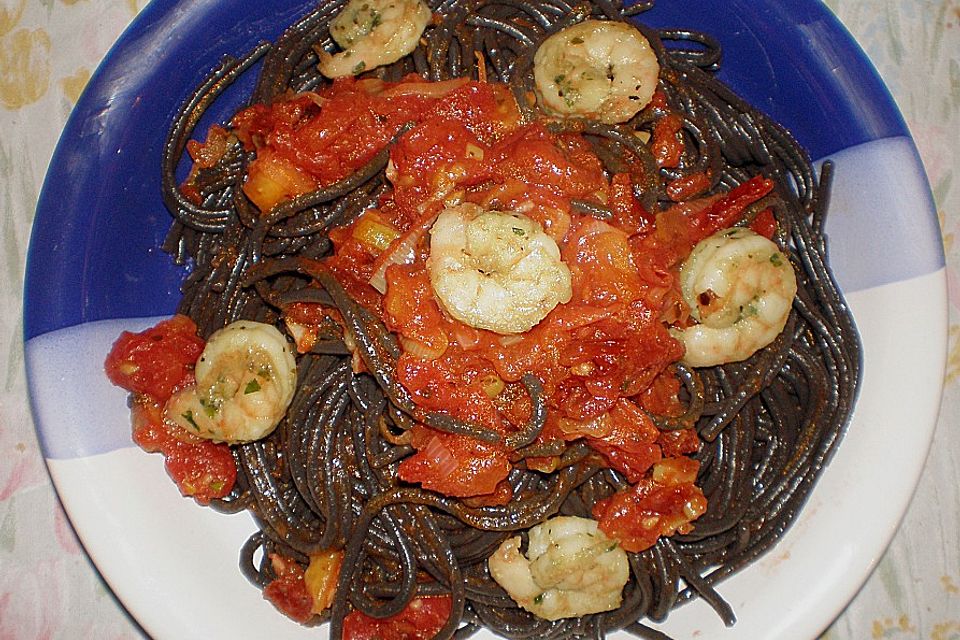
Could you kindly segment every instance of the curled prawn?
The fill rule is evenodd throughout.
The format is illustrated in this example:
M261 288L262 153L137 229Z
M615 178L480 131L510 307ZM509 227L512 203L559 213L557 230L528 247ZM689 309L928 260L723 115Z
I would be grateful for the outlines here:
M195 367L195 384L180 390L169 399L164 408L165 419L200 437L228 443L250 442L270 434L283 417L293 397L296 385L296 363L291 347L283 335L272 325L244 320L230 324L211 335Z
M703 367L744 360L772 342L782 331L788 318L797 289L796 275L788 258L775 243L745 228L731 228L720 231L698 243L681 267L680 274L681 292L697 323L675 334L687 348L682 362L695 367Z
M506 335L524 332L536 325L557 305L569 301L572 295L571 272L561 260L558 246L535 221L521 214L486 210L472 202L448 207L439 215L430 232L430 254L428 266L432 287L443 308L454 318L471 326Z
M331 78L355 75L377 67L395 62L415 49L423 32L431 17L431 11L422 0L350 0L343 9L330 23L330 35L343 51L333 54L323 51L319 51L319 68L322 74Z
M608 124L626 122L650 102L657 86L659 74L659 62L647 39L633 26L623 22L596 20L587 20L550 35L539 47L534 56L534 77L537 96L547 112L560 116L586 117Z
M493 578L521 607L539 617L549 620L580 616L616 609L622 603L622 589L629 579L629 565L626 552L600 530L595 520L571 516L557 516L529 529L526 555L520 552L521 540L519 536L506 540L488 560L488 567Z

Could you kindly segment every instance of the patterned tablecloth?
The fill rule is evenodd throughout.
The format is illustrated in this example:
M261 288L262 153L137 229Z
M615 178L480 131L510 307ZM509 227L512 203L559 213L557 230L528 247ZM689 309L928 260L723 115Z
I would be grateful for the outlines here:
M136 638L144 635L116 601L79 545L48 478L33 428L26 393L22 338L21 302L25 258L37 196L60 130L91 74L114 41L143 5L142 0L0 0L0 362L7 361L0 371L0 638ZM954 179L960 169L960 8L958 0L829 0L829 4L866 50L896 99L915 138L928 173L942 224L951 298L950 350L941 415L931 452L914 499L894 541L859 594L823 636L830 640L898 638L960 640L960 375L958 270L960 266L960 247L953 242L960 227L960 184ZM856 536L857 531L838 531L837 536Z

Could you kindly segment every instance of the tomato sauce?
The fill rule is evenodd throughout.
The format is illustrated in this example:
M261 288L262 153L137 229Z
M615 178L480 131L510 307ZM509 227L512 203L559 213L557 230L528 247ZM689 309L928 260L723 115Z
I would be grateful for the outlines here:
M606 172L593 143L579 133L554 133L546 122L523 122L509 87L465 78L432 84L413 74L399 82L344 79L315 92L288 96L270 105L254 105L236 114L229 131L256 155L243 190L263 212L296 195L338 182L388 148L390 191L351 224L330 231L334 249L323 265L396 335L403 351L394 373L422 411L443 413L505 437L523 428L531 413L531 400L520 379L531 372L541 381L549 416L536 444L584 441L594 450L597 462L619 471L632 485L598 504L593 511L603 529L633 551L648 547L660 536L686 530L706 506L696 483L697 464L688 456L700 447L695 432L660 432L650 415L675 416L683 411L674 365L683 355L683 345L672 336L667 326L684 326L690 315L678 288L678 268L698 241L735 222L774 188L771 181L759 176L726 193L706 195L712 182L709 173L694 174L666 186L674 205L649 212L637 196L648 177L641 163L626 157L617 172ZM431 227L445 205L472 202L488 210L520 212L537 222L556 244L571 275L572 296L524 334L503 336L452 319L434 293L428 273ZM399 465L400 480L477 504L501 504L511 498L506 478L514 463L503 444L442 432L419 423L409 434L415 452ZM658 167L677 167L682 160L682 119L668 114L654 127L650 145ZM223 150L225 133L218 130L204 143L190 146L198 164L208 164ZM753 228L768 236L776 230L769 210L754 215ZM167 394L177 367L172 372L137 387ZM547 472L554 470L560 458L545 456L520 463ZM581 213L592 208L611 212L607 220ZM336 316L297 308L301 318ZM655 97L651 108L669 111L663 95Z
M761 196L764 184L752 184L732 194L679 203L672 211L646 211L635 194L639 169L608 175L590 142L580 134L551 132L543 122L522 123L508 90L498 85L464 80L437 88L413 76L399 83L339 81L319 95L297 96L270 107L254 107L234 119L243 139L268 166L276 153L319 186L342 178L389 144L391 190L354 224L331 231L335 251L324 263L356 299L380 316L404 347L395 374L422 410L443 413L505 435L519 430L530 417L530 400L520 380L531 371L542 381L550 416L537 442L585 440L595 451L599 461L621 472L636 487L648 487L610 498L610 506L598 512L613 532L650 545L658 533L642 536L613 524L666 500L650 474L657 463L697 451L697 438L661 434L648 415L675 415L682 410L672 366L683 354L683 346L668 333L667 322L682 322L686 313L677 285L677 269L696 241ZM572 279L572 297L525 334L504 336L465 325L446 314L433 292L428 275L429 231L438 213L448 202L473 202L487 209L523 211L557 242ZM500 445L417 425L410 434L416 453L400 463L399 479L445 494L495 505L509 499L510 452ZM678 164L680 120L666 118L654 133L653 147L660 167ZM698 195L709 183L707 175L672 188L680 196ZM604 221L577 212L574 200L610 210L613 217ZM559 459L542 458L529 461L534 468L552 470ZM693 477L675 499L698 495Z

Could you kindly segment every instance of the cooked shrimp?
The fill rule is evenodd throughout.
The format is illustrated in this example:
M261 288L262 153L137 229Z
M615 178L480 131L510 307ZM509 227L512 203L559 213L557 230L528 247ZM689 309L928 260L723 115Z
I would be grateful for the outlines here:
M784 328L797 290L796 276L789 260L772 241L745 228L731 228L716 233L698 243L680 269L680 284L683 297L691 309L691 315L698 323L677 334L687 347L683 362L691 366L700 367L744 360L773 341Z
M544 619L554 620L616 609L622 602L622 591L629 578L629 565L627 555L617 542L608 538L598 527L595 520L570 516L558 516L534 527L528 533L528 549L525 557L520 551L521 538L517 536L504 542L487 562L492 578L523 608Z
M394 62L415 50L421 35L431 18L431 11L422 0L350 0L343 9L330 23L330 33L335 42L344 50L332 55L326 52L319 52L319 69L323 75L332 78L358 74L376 67Z
M587 20L550 35L539 47L534 56L534 77L537 94L543 107L549 112L559 116L587 117L608 124L625 122L631 118L651 100L658 82L659 62L647 39L633 26L623 22Z
M448 207L439 215L431 230L430 253L428 268L433 289L443 307L451 316L471 326L507 335L524 332L540 322L557 304L569 301L572 294L570 271L561 260L558 246L535 221L521 214L485 210L472 202Z
M291 347L281 333L271 325L250 321L236 321L211 335L195 367L196 383L179 391L168 400L164 410L165 419L207 439L231 443L249 442L264 437L273 431L284 415L293 397L296 384L296 364Z

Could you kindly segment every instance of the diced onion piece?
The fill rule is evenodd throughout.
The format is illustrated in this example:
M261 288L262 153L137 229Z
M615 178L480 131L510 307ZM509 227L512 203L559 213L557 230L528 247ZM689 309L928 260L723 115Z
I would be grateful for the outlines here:
M425 457L436 462L438 471L440 472L441 477L446 477L455 472L459 464L452 453L436 435L430 438L422 452Z
M491 399L495 398L501 394L506 386L503 380L495 374L491 374L481 379L481 386L485 394Z
M380 93L380 97L391 97L414 96L429 98L441 98L455 90L465 85L470 81L469 78L463 77L436 82L403 82L387 89Z
M352 236L374 254L379 254L388 249L393 242L400 236L400 232L392 226L382 221L375 212L371 211L363 215L353 228Z
M304 574L304 578L308 592L313 600L312 613L319 614L331 606L335 593L343 558L343 551L330 549L310 555L310 562Z
M606 436L611 432L613 427L609 413L604 413L597 417L583 420L575 420L567 418L561 418L559 421L559 428L565 435L572 436L588 436L596 438L602 438Z
M400 342L402 347L405 352L416 357L427 360L433 360L441 356L446 350L448 343L444 342L441 348L432 347L418 340L412 339L404 336L400 336Z
M484 159L484 150L474 144L468 143L466 146L466 157L474 159L481 161Z
M416 259L416 247L426 231L433 223L434 217L427 218L418 226L411 229L394 241L388 250L379 256L377 266L368 283L383 295L387 292L386 269L393 264L410 264Z
M301 324L294 321L288 317L283 319L288 332L292 336L296 345L298 353L306 353L310 351L316 342L317 336L316 328Z
M279 203L315 189L317 185L314 179L302 172L289 161L264 149L254 162L250 164L247 180L243 186L243 193L263 212L267 212Z

